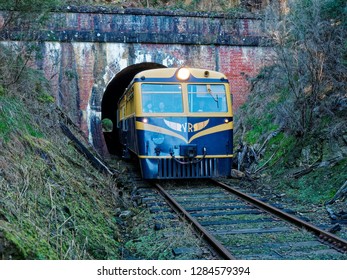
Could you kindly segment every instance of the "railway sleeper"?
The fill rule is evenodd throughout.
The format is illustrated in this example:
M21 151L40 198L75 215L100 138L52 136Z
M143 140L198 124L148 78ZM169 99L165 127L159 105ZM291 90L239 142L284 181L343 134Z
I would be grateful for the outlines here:
M297 251L288 253L284 252L273 251L273 254L264 254L242 255L238 256L237 255L238 259L251 260L257 260L261 259L266 260L272 260L279 259L288 260L301 259L299 260L308 259L314 259L316 258L321 260L323 256L326 259L338 259L342 255L333 249L324 249L322 250L318 250L306 252L299 252Z
M244 220L245 219L239 220L235 220L209 221L204 221L198 222L203 226L207 226L226 225L230 225L248 223L256 223L269 222L273 222L277 221L277 220L270 218L265 218L267 219L262 219Z
M254 215L263 214L265 213L261 211L256 209L254 210L234 211L225 211L209 213L192 213L191 216L196 217L203 217L218 216L222 216L239 215L243 215L247 214Z
M212 234L217 235L227 235L246 234L263 234L270 233L285 232L289 232L291 229L287 227L280 227L276 228L269 228L271 229L257 228L242 229L232 230L221 230L211 231Z
M172 251L174 255L175 256L179 256L184 254L200 256L201 258L204 253L205 252L201 249L196 247L177 247L179 248L174 248Z
M316 240L313 239L308 241L288 242L268 243L249 245L236 246L228 247L231 251L238 252L240 252L248 250L256 250L260 248L268 248L269 250L274 249L283 249L304 248L314 248L323 246L327 246Z

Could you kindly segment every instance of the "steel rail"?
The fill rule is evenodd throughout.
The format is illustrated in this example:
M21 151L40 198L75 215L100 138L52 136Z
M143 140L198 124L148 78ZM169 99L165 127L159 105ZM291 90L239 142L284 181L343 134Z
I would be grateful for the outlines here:
M291 223L300 228L304 228L315 235L324 242L329 243L329 245L333 247L337 250L346 254L347 250L347 240L341 238L331 233L321 229L309 223L298 218L283 211L255 198L251 196L241 192L226 184L212 179L212 181L216 183L223 188L228 191L236 195L240 198L258 207L265 211Z
M154 185L167 202L175 211L175 212L190 223L191 223L195 230L199 232L202 236L208 243L223 259L228 260L235 260L236 258L213 236L193 217L169 194L157 183L154 184Z

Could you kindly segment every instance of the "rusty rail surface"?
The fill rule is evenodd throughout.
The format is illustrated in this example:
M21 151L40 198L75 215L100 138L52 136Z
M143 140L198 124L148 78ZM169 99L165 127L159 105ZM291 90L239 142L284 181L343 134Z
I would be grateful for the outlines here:
M307 222L285 212L281 210L259 200L251 196L237 190L230 186L216 180L212 180L213 182L247 202L252 204L259 208L288 222L300 228L303 228L317 236L319 239L325 243L327 243L335 249L346 254L347 250L347 241L331 233L321 229Z
M237 259L229 252L230 251L226 248L212 235L193 217L167 192L157 183L156 182L155 186L160 193L165 199L167 202L174 210L178 215L185 219L190 223L191 223L194 228L208 243L223 259L228 260L232 260Z

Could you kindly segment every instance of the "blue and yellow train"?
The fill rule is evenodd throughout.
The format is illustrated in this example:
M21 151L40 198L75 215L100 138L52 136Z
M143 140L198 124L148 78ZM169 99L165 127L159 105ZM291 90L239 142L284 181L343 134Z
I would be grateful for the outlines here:
M124 155L132 154L138 157L143 178L150 179L206 178L230 175L233 153L233 120L232 105L229 84L227 78L220 72L191 68L182 67L180 68L162 68L142 71L136 74L118 102L116 121L119 142L123 148Z

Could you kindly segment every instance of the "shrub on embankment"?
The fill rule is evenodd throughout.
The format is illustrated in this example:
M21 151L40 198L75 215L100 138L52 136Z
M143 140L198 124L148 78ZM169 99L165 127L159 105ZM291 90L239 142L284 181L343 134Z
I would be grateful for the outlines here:
M116 206L115 181L110 177L105 176L96 171L87 160L78 153L60 131L58 115L55 111L54 99L51 95L48 83L39 72L26 67L16 53L2 47L0 65L0 225L0 259L119 259L118 229L114 220L114 210Z
M22 43L4 44L0 45L0 255L2 259L119 259L119 231L114 220L114 211L117 197L114 179L100 174L77 152L60 130L59 117L49 83L40 72L29 67L34 57L40 55L39 42L24 40L26 36L44 24L50 10L65 2L60 0L47 0L11 1L0 0L0 9L8 11L0 27L8 25L17 25L24 30Z
M264 174L268 175L268 183L305 203L310 202L321 203L331 198L334 194L346 181L347 159L347 42L346 38L347 22L347 3L342 0L307 0L303 1L289 1L289 14L277 14L270 10L264 19L268 34L268 38L274 47L273 56L267 66L263 68L259 75L250 81L252 88L248 102L236 114L236 144L241 143L237 150L239 158L238 167L243 166L251 176L265 178Z

